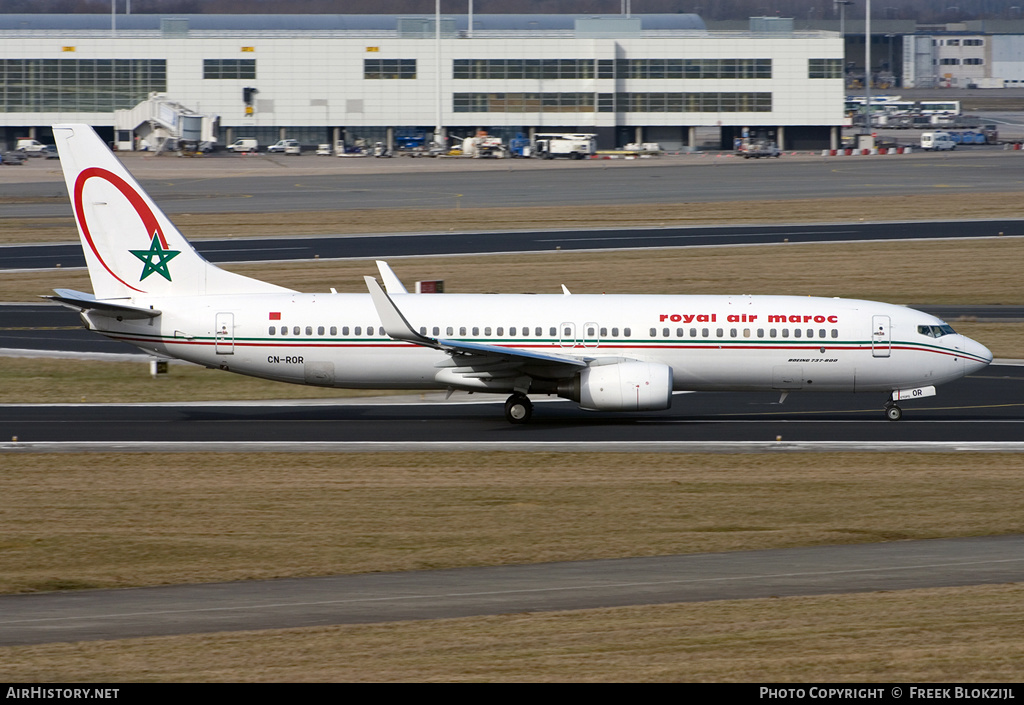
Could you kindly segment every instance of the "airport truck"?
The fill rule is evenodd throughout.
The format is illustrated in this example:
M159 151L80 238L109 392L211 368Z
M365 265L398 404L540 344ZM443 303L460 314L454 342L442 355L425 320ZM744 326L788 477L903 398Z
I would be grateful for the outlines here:
M586 133L537 133L533 139L532 156L544 159L560 158L583 159L596 154L596 134Z
M753 141L745 140L736 148L736 154L743 157L745 159L766 157L774 157L778 158L781 154L780 150L774 142L766 141Z

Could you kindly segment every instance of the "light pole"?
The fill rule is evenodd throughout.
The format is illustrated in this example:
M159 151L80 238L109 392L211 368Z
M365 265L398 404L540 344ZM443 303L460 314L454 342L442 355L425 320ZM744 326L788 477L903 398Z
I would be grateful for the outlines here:
M834 6L839 6L840 10L840 33L843 35L845 43L845 7L854 4L851 0L833 0Z
M865 8L865 103L867 111L865 123L865 135L871 134L871 126L873 109L871 97L871 0L866 0Z

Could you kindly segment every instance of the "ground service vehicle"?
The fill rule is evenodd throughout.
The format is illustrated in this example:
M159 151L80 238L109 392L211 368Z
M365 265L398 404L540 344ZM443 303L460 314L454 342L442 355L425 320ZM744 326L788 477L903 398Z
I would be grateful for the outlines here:
M34 139L18 139L16 145L15 149L24 153L30 156L43 156L48 146Z
M254 153L258 151L259 144L256 139L242 138L237 140L227 147L226 149L237 153Z
M95 293L58 289L52 300L79 311L87 328L161 356L268 379L337 388L428 389L508 394L504 414L509 423L526 423L534 408L527 394L559 396L594 411L639 411L669 409L676 391L777 391L783 400L795 390L867 392L885 395L885 416L894 421L903 416L898 401L933 396L936 386L963 377L992 363L992 352L928 313L880 302L800 296L625 295L527 294L411 294L385 262L377 262L381 280L364 276L367 294L302 293L222 269L201 257L88 125L54 125L61 164Z
M539 133L534 135L533 142L532 156L544 159L550 159L560 157L575 159L583 159L596 154L596 135L588 133Z
M920 144L922 149L930 151L934 151L955 150L956 144L949 132L925 132L921 134L921 140Z
M301 146L297 139L286 139L282 140L267 148L267 151L273 153L280 153L296 155L301 155Z
M745 159L767 157L778 157L782 154L778 147L774 142L760 141L754 141L752 142L743 142L737 150L737 154Z

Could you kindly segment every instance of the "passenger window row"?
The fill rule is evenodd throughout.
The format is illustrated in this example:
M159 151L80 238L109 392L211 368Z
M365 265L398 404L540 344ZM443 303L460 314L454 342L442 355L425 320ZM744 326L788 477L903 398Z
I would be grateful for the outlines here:
M791 330L787 328L779 329L773 328L769 329L759 328L755 330L748 328L739 329L735 328L728 329L728 337L724 328L715 328L713 337L711 328L689 328L689 338L713 338L717 339L732 338L750 338L755 337L759 339L768 338L797 338L815 338L824 339L830 337L837 340L839 336L839 329L817 329L809 328L805 329L795 328ZM663 328L660 333L660 337L667 338L686 338L686 328L676 328L674 337L670 328ZM659 332L657 328L650 328L650 337L659 337Z
M805 329L795 328L772 329L729 328L727 337L725 328L715 328L713 337L711 328L690 328L688 332L683 328L672 329L665 328L651 328L648 335L653 338L713 338L717 339L732 338L780 338L839 339L839 329ZM458 328L458 337L473 336L495 337L526 338L531 337L530 326L516 327L469 327L463 326ZM279 326L269 326L268 333L272 336L314 336L314 326ZM387 337L383 327L341 326L340 331L341 336L374 336ZM953 332L949 326L918 326L918 332L931 337L939 337ZM338 326L317 326L316 336L337 336L339 332ZM600 338L620 338L620 329L600 327ZM597 328L588 325L583 331L586 338L593 339L597 333ZM562 338L573 338L575 334L572 327L564 327ZM538 326L532 328L532 337L542 337L544 328ZM456 327L449 326L444 329L444 336L456 336ZM429 334L435 337L441 336L441 327L433 326ZM621 329L622 337L631 338L632 331L629 327ZM549 327L547 336L554 337L558 335L558 327ZM423 335L428 335L428 328L424 326L418 331Z
M272 336L276 335L285 336L292 335L297 336L301 335L310 336L314 335L314 328L310 326L294 326L290 328L286 326L280 326L279 331L277 326L269 326L268 334ZM360 325L353 328L344 325L340 330L342 336L364 336L364 329ZM329 329L319 325L316 329L316 336L323 336L327 334L331 336L337 336L339 332L338 326L330 326ZM385 332L383 327L366 326L365 335L369 337L374 335L385 336Z

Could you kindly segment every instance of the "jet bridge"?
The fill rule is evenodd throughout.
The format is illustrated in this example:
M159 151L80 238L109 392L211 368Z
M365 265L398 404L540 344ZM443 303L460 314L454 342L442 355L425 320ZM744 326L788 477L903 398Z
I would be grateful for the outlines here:
M114 111L116 149L123 151L149 151L158 152L178 149L184 144L194 145L193 149L201 149L205 146L212 146L216 141L216 134L219 116L199 113L169 98L163 93L151 93L147 100L130 109Z

